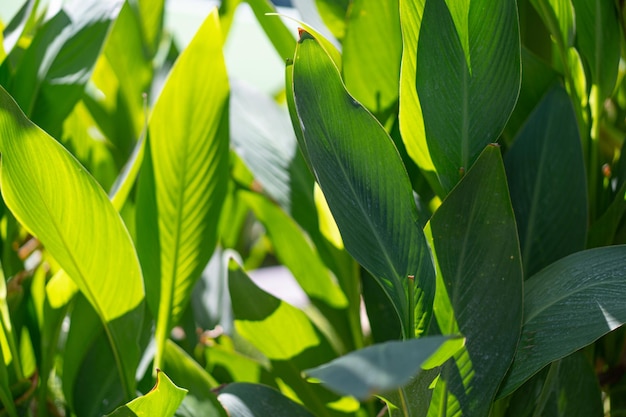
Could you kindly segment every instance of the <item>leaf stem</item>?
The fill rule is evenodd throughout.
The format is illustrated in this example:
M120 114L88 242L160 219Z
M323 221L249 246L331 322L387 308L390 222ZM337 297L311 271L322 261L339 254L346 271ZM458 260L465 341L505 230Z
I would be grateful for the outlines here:
M414 296L415 290L414 288L415 284L415 275L408 275L408 318L407 325L408 329L406 329L405 334L406 341L415 337L415 294Z
M537 401L535 409L532 417L541 417L550 396L553 390L560 366L560 360L552 362L547 375L539 398Z

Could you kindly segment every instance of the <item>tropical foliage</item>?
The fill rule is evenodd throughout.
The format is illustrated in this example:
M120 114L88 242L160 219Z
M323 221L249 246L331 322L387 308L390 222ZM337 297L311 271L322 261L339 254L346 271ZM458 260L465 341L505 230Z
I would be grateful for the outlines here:
M28 0L2 29L0 40L0 403L6 416L346 416L618 416L626 413L626 220L626 157L622 152L626 127L626 71L622 61L626 16L623 2L608 0L297 0L301 20L296 34L267 0L225 0L207 16L189 44L180 49L164 25L165 1L72 1L55 10L36 0ZM236 10L249 6L285 65L284 87L270 95L233 77L223 55ZM289 271L306 297L294 304L261 288L250 272L271 265Z

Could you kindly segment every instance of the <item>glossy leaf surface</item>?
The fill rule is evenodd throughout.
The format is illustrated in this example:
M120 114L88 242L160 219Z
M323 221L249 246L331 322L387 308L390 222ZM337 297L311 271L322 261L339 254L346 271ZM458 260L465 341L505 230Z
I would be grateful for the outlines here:
M521 82L521 64L517 8L514 0L506 0L495 2L488 0L475 0L471 2L446 2L442 0L427 1L424 8L417 48L415 84L422 108L427 145L439 179L444 190L449 191L474 162L486 145L497 140L514 108Z
M434 291L434 277L431 257L421 230L409 180L399 155L391 139L374 117L346 92L336 67L316 38L304 31L297 48L293 71L293 89L297 114L302 127L304 144L314 172L341 233L346 249L362 265L371 272L392 301L402 323L405 336L423 332L429 320ZM409 303L409 286L415 286L414 299ZM415 276L414 284L408 276Z
M487 146L473 167L447 197L431 219L426 230L431 232L433 249L438 265L438 290L435 303L435 315L439 330L444 334L459 333L466 337L466 346L443 366L441 375L434 390L429 414L452 416L464 415L482 416L487 414L498 387L515 353L520 333L522 318L522 269L515 220L508 193L503 163L498 146Z
M141 271L135 250L125 226L104 192L91 176L61 145L27 119L6 91L0 88L0 144L2 155L2 194L5 202L17 219L34 235L38 237L48 251L70 276L94 308L102 321L110 341L126 394L132 397L134 390L134 371L139 359L137 335L142 322L144 294ZM43 154L47 161L36 163Z
M587 345L626 322L626 309L623 302L626 291L626 265L623 260L626 255L626 246L614 246L587 250L570 255L553 263L526 281L524 299L524 321L520 343L510 370L499 393L500 397L511 392L550 362L562 358Z
M165 341L189 300L191 290L209 260L217 242L217 226L228 183L228 80L221 50L223 46L216 9L206 19L187 48L180 56L171 72L152 113L149 125L148 142L140 179L137 212L137 247L145 274L148 305L157 319L156 337L158 346L155 366L160 366Z
M374 395L390 391L405 385L423 369L437 352L438 356L438 362L435 367L442 364L463 346L464 339L454 339L444 336L433 336L405 341L392 341L370 346L353 352L313 369L305 370L305 374L319 381L326 386L339 394L352 396L362 401L366 400Z

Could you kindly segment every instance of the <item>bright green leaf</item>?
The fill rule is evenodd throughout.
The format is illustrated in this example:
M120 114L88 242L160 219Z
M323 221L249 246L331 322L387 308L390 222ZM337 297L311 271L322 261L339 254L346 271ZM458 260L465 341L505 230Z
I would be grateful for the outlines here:
M113 350L126 395L130 397L134 394L134 372L139 359L137 335L142 323L144 291L139 263L129 235L121 219L104 192L90 175L61 145L27 119L6 91L0 88L0 131L2 159L2 195L8 207L19 221L42 242L46 249L70 276L97 312L104 326Z
M626 264L624 260L626 253L626 246L613 246L587 250L570 255L555 262L538 273L525 282L524 307L524 321L520 343L510 370L498 395L503 396L510 393L550 362L562 358L583 347L588 345L626 322L626 307L623 301L626 294Z
M318 12L323 21L334 37L341 41L344 38L346 30L346 16L351 6L351 0L314 0Z
M343 78L349 93L374 114L384 123L384 115L397 105L399 90L399 80L402 43L398 0L385 1L373 0L356 0L351 3L347 20L346 34L343 43Z
M602 103L612 94L617 79L620 56L620 42L621 38L618 12L613 2L601 0L571 0L575 8L576 30L576 40L580 53L588 63L592 82L599 90L597 99ZM599 114L594 116L599 117Z
M392 140L375 118L347 93L334 63L317 40L304 31L297 48L293 71L293 86L295 105L302 127L304 145L314 172L341 233L346 248L357 261L372 273L391 300L403 325L404 335L408 337L423 332L429 321L434 293L434 274L430 255L420 226L408 176ZM415 297L409 301L411 293Z
M464 340L460 338L450 340L449 336L433 336L403 341L392 341L370 346L353 352L313 369L304 370L306 375L320 381L323 385L342 395L349 395L363 401L374 395L393 390L409 383L429 361L436 366L440 365L457 352L463 345ZM438 351L442 351L435 361L431 359Z
M124 417L143 416L147 417L151 416L170 417L174 415L186 394L188 390L180 388L173 383L163 371L157 371L157 380L153 389L143 396L137 398L125 405L117 409L113 413L106 415L109 417Z
M294 37L291 32L277 16L268 16L267 14L275 13L276 11L272 3L268 0L245 0L250 6L256 17L259 24L260 24L282 60L285 60L293 56L293 52L296 44Z
M465 3L463 12L469 16L467 26L456 26L455 16L460 13L458 5L450 12L444 0L430 0L425 5L417 49L416 88L422 108L428 149L443 189L449 192L474 162L486 145L497 140L505 125L516 103L521 81L521 65L519 31L516 4L514 0L504 0L496 2L489 0L477 0ZM468 40L468 57L462 41L466 35ZM458 33L459 28L465 29L468 33Z
M513 357L519 338L522 319L522 268L515 220L509 197L503 163L498 146L488 146L471 169L447 197L431 219L426 231L431 232L433 252L438 264L438 280L435 310L436 323L443 334L460 333L467 338L465 347L443 366L441 376L434 390L430 413L448 416L469 415L482 416L488 414L490 405Z
M552 38L557 44L563 54L567 49L573 45L576 26L574 18L574 9L572 5L572 0L529 0L541 17L544 23L550 32Z
M144 269L148 304L157 320L156 334L157 348L155 367L160 367L165 343L171 329L180 317L189 300L194 285L209 260L217 241L217 226L228 182L228 79L222 53L222 43L217 10L213 9L185 51L180 55L165 84L150 118L147 147L139 183L137 211L137 248Z
M529 277L556 260L585 248L587 229L587 202L585 169L577 122L569 96L561 86L555 86L546 95L529 118L505 157L505 163L512 202L518 227L525 277Z

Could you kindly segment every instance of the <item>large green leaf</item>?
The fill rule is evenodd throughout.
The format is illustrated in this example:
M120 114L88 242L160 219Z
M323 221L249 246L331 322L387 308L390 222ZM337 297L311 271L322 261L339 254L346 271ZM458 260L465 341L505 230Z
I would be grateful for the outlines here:
M404 335L408 337L423 332L429 321L434 293L434 275L431 257L420 226L408 176L392 140L372 115L347 93L335 65L318 40L306 32L302 32L293 65L293 89L296 109L302 128L304 145L314 172L341 233L346 248L357 261L372 273L393 303L403 326Z
M318 367L304 371L308 376L320 381L324 385L336 392L343 395L349 395L363 401L374 395L397 389L407 384L426 366L433 356L439 355L439 366L459 350L463 346L464 340L460 338L450 340L448 336L431 336L404 341L391 341L367 347L350 353Z
M586 177L581 145L575 114L569 97L563 88L557 85L549 91L527 121L505 158L505 163L512 201L518 227L525 277L529 277L556 260L585 248L587 229L587 210Z
M73 2L62 9L39 30L19 63L10 91L27 115L36 123L52 135L60 133L61 124L79 99L90 76L110 26L120 9L121 1L104 2L96 0L81 2Z
M314 415L301 405L286 397L274 389L260 384L238 383L228 385L220 391L218 398L228 413L229 417L263 417L267 416L280 417L313 417Z
M216 244L218 219L227 190L228 174L228 81L222 53L222 42L217 11L213 9L187 48L180 56L170 74L155 106L150 119L146 153L140 177L137 211L137 247L145 274L148 305L157 320L156 333L157 347L155 367L161 366L164 345L171 329L180 317L189 300L194 285L210 258Z
M158 416L163 417L169 417L173 416L186 395L187 391L175 385L164 372L158 370L156 383L151 391L144 395L133 400L127 404L117 409L113 413L106 415L110 417Z
M521 81L520 45L517 10L515 0L505 0L494 2L490 0L476 0L464 2L446 2L442 0L430 0L425 4L417 48L416 87L422 108L428 149L443 189L449 191L470 167L486 145L497 140L505 125L516 103Z
M552 361L562 358L579 349L590 344L605 334L626 322L626 307L623 301L626 294L626 246L613 246L587 250L573 254L557 261L533 276L525 282L523 332L515 358L503 385L500 389L499 396L507 395Z
M2 195L11 212L32 234L38 237L48 251L71 277L94 308L101 319L110 342L126 396L133 396L135 381L134 374L139 358L137 335L142 323L144 292L140 267L131 239L121 219L104 192L90 175L61 145L28 120L5 90L0 89L0 150L2 154Z
M443 202L431 219L426 231L431 232L433 249L438 265L438 283L435 304L435 318L440 331L444 334L460 333L466 337L466 346L445 365L434 391L429 414L452 416L483 416L487 414L497 389L511 362L519 339L522 319L522 268L515 220L508 193L505 171L498 146L489 145L474 165Z
M384 115L397 105L399 90L399 80L402 43L398 0L387 1L371 0L354 0L350 6L347 21L346 33L343 42L343 78L349 92L384 123Z

